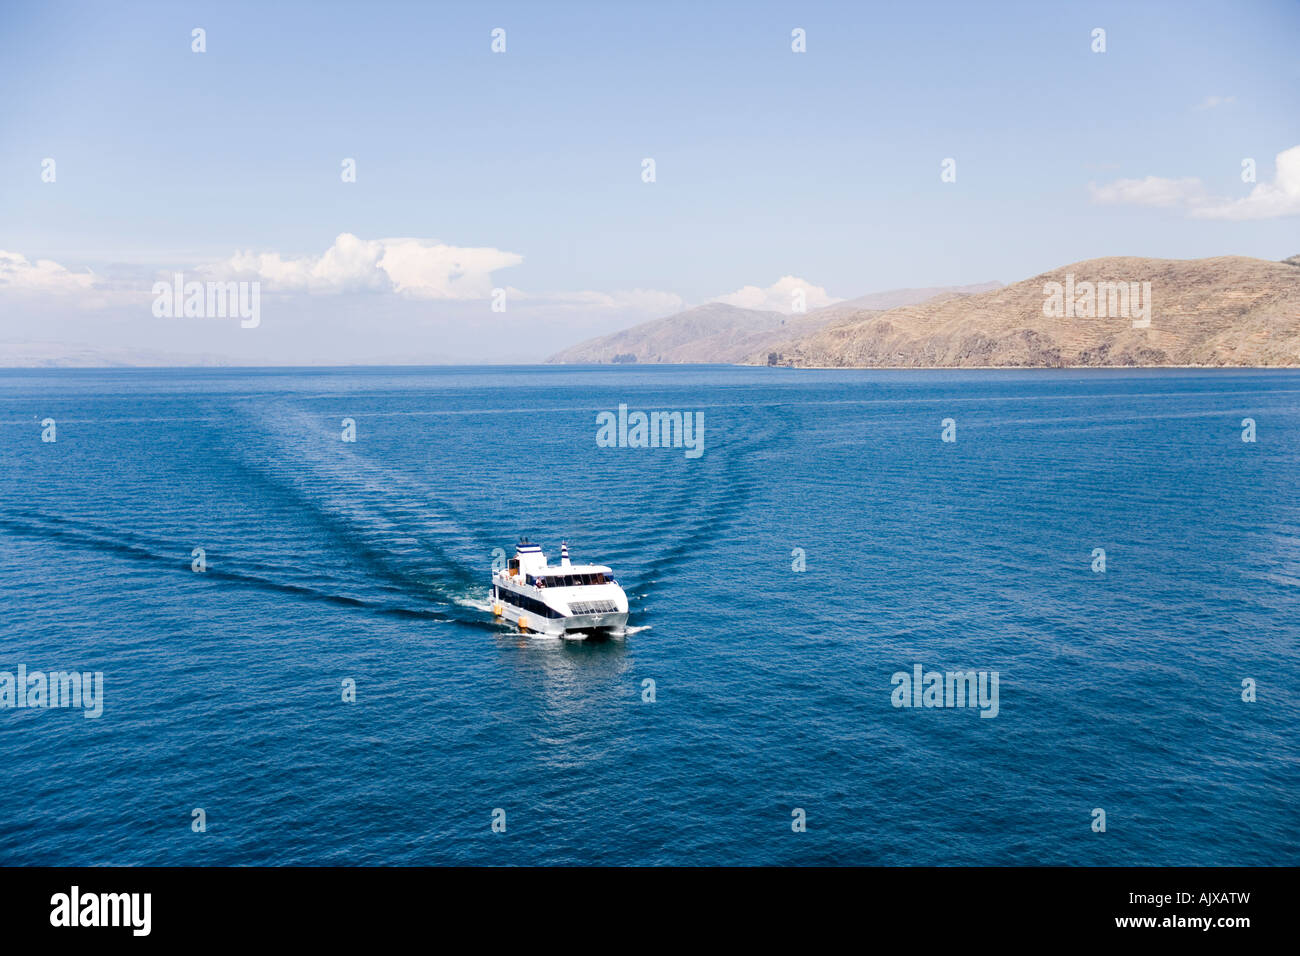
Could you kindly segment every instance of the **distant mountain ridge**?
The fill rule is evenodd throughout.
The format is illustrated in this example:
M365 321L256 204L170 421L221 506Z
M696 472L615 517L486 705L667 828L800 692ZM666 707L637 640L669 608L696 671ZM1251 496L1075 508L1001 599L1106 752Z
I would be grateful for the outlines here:
M222 366L234 364L228 357L209 353L193 354L126 348L110 348L88 345L41 342L0 342L0 368L80 368Z
M124 347L113 348L85 344L38 342L0 342L0 368L88 368L281 367L286 364L281 360L243 357L212 353L186 353ZM455 364L444 356L437 354L396 354L353 359L350 365L387 367ZM308 361L294 367L329 367L334 364Z
M707 303L663 318L653 320L572 346L546 359L550 364L605 364L614 363L719 364L740 363L764 348L813 333L849 315L860 315L863 309L882 310L923 301L938 295L987 290L1001 285L992 282L971 286L889 290L799 314L789 315L774 311L745 309L718 302Z
M877 312L928 301L944 296L976 294L1001 288L1003 283L994 281L963 286L896 289L874 293L826 306L815 311L817 315L841 317L866 311Z
M843 317L826 327L754 351L745 362L803 367L1048 367L1079 366L1300 366L1300 258L1278 262L1233 256L1193 260L1110 257L1079 262L994 290L973 295L946 296L881 312L869 311ZM1080 308L1052 316L1048 291L1056 284L1082 295L1088 283L1120 283L1150 290L1150 325L1135 329L1133 317L1110 314L1103 295L1096 299L1105 315L1088 315L1082 297Z

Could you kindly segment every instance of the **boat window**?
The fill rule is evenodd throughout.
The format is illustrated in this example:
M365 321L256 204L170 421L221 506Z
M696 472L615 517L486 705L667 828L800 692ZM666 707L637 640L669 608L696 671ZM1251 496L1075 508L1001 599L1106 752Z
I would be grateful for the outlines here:
M573 602L570 605L571 612L576 615L581 615L617 612L617 607L614 601L606 600L599 601Z
M532 576L526 576L527 583L540 587L572 587L597 585L613 583L613 577L602 573L595 573L560 575Z
M499 592L500 599L516 608L539 616L551 618L559 618L565 615L541 601L528 596L516 593L503 587Z

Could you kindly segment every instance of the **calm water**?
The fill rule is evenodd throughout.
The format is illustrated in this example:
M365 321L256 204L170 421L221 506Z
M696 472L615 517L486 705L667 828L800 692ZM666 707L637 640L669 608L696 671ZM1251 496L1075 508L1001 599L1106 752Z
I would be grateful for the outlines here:
M0 669L103 671L106 704L99 720L72 710L0 709L0 864L496 863L1300 864L1300 503L1300 374L1292 372L821 372L717 368L524 369L11 371L0 373ZM482 611L493 553L523 534L613 567L631 596L634 631L621 640L580 643L519 637ZM1001 712L893 708L891 674L924 668L998 670ZM618 407L703 411L706 450L597 448L595 415ZM1107 810L1107 833L1091 832L1093 807ZM1242 418L1257 420L1258 442L1241 441ZM340 441L342 418L356 419L357 442ZM1258 681L1258 702L1242 702L1242 679ZM40 441L42 419L56 419L57 442ZM791 832L794 807L807 811L807 833ZM957 420L957 443L939 440L946 417ZM191 571L193 548L205 548L208 571ZM493 808L506 810L506 833L491 832ZM191 832L193 809L206 811L207 833ZM792 572L792 549L805 549L806 572ZM356 703L341 701L346 678L357 681ZM1106 549L1106 573L1090 568L1097 547Z

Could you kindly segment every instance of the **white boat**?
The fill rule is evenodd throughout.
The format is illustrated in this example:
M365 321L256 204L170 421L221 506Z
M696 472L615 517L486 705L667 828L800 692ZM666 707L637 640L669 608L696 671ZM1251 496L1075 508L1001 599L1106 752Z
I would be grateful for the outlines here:
M607 565L571 564L567 544L562 544L560 565L550 565L540 546L523 539L517 546L515 557L493 575L490 601L494 615L517 624L520 631L581 638L592 632L622 630L628 617L627 596Z

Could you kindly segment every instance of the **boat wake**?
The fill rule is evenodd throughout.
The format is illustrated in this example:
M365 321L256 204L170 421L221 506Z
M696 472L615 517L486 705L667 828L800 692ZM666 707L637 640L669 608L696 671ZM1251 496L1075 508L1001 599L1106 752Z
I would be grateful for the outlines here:
M204 476L212 481L203 494L175 495L149 517L152 530L142 529L129 515L82 496L74 509L48 498L29 507L7 508L0 520L0 532L110 554L172 573L190 574L191 549L200 545L207 553L206 580L274 591L303 600L331 603L364 611L496 629L483 575L495 551L522 529L502 526L503 517L523 525L536 515L500 501L494 473L456 488L454 495L391 464L366 457L319 414L313 414L292 403L251 396L234 401L232 412L209 419L197 452L211 456ZM581 527L627 569L627 591L643 616L651 612L645 602L682 562L704 560L712 542L723 538L744 516L754 486L748 456L774 442L783 431L778 410L769 410L762 427L733 438L721 437L688 473L669 473L667 487L613 481L604 489L614 494L589 498L588 513L566 515L565 521ZM644 619L621 634L636 634L651 627ZM619 541L609 541L611 521L617 522ZM646 550L645 542L665 542L659 550ZM492 461L478 463L491 473Z

